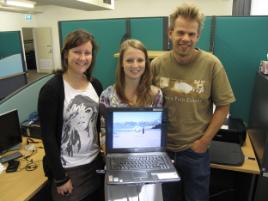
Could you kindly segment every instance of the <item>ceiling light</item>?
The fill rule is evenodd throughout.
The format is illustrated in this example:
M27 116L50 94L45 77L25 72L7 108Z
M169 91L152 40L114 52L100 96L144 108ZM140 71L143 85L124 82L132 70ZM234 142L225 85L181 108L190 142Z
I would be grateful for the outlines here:
M23 0L5 0L5 4L9 6L23 7L26 8L34 8L34 5L37 3L33 1Z

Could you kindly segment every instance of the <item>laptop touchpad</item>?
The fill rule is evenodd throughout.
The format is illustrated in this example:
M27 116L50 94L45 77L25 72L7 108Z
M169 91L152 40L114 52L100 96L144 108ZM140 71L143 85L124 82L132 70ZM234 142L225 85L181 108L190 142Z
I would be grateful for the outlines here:
M149 175L145 172L132 172L133 179L134 178L147 178L148 176Z

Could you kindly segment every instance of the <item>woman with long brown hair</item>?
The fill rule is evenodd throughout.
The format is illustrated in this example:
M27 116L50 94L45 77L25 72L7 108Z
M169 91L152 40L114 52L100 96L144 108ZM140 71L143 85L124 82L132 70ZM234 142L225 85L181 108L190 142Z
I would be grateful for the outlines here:
M91 76L96 57L96 44L93 36L89 33L83 30L77 30L68 34L65 39L64 46L61 53L62 65L62 69L56 73L54 77L45 84L40 91L38 103L38 110L41 127L41 131L45 152L45 156L43 160L44 172L48 178L51 189L53 201L99 201L103 199L102 185L103 185L102 177L96 174L96 169L102 168L102 159L99 152L98 133L99 96L102 91L102 86L100 82Z
M143 44L139 40L133 39L128 39L121 44L119 58L119 64L116 70L116 82L103 91L100 98L100 103L107 107L162 107L163 98L161 90L157 87L152 85L152 77L148 55L147 51Z

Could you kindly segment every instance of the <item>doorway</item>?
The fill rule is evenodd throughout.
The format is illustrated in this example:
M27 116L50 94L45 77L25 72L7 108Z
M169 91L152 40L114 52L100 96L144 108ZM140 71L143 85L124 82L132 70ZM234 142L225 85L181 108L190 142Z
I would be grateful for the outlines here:
M33 35L33 28L22 28L22 32L24 48L26 58L27 70L27 71L29 70L33 71L37 71L36 61L35 54L34 42Z
M53 56L52 45L52 32L50 27L40 27L34 28L24 27L26 28L22 28L22 32L24 48L26 59L27 72L27 76L28 82L31 82L47 74L52 72L54 68Z

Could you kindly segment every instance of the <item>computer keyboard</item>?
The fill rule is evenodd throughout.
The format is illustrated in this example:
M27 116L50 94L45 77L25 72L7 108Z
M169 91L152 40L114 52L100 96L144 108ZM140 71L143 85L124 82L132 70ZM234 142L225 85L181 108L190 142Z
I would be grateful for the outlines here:
M154 156L150 155L152 156L133 156L118 158L112 160L112 169L115 170L127 170L146 169L151 169L149 170L158 169L167 169L167 165L165 163L164 159L160 156Z
M0 158L0 163L3 163L8 162L15 159L19 158L23 156L20 152L15 152L4 156Z

